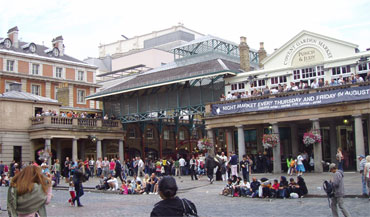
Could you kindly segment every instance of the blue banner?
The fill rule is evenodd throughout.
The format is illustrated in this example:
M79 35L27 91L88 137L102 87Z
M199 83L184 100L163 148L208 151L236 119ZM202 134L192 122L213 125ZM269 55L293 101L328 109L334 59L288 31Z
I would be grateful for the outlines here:
M314 93L309 94L295 95L290 96L273 98L256 100L245 101L231 102L232 103L214 104L212 106L212 115L222 115L247 112L266 111L285 109L292 108L297 108L314 106L345 102L363 100L369 100L370 104L370 86L363 86L359 87L354 87Z

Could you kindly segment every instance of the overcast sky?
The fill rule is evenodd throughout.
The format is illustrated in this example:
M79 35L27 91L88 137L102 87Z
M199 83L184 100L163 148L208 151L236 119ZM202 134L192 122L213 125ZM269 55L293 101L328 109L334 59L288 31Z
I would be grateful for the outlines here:
M297 34L303 29L358 44L361 51L370 48L370 0L310 0L306 1L292 0L227 0L185 0L181 1L173 0L107 0L103 1L81 0L31 0L16 0L2 3L0 10L0 37L6 36L7 30L15 25L20 29L19 36L23 41L41 43L50 46L52 38L61 35L63 36L67 54L80 59L98 56L98 45L115 41L122 39L121 34L131 37L171 27L181 22L188 28L202 33L216 36L239 43L239 36L246 36L248 45L253 48L258 49L260 41L264 41L267 52L271 53Z

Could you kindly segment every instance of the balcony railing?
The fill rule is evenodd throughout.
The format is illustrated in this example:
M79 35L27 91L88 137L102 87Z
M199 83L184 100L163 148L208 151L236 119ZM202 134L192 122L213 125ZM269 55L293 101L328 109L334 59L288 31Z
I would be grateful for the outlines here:
M82 118L70 118L54 116L44 116L40 117L32 117L31 120L31 128L49 127L58 128L69 128L92 129L110 129L115 128L116 130L121 129L122 129L122 126L119 120L104 120L100 119Z

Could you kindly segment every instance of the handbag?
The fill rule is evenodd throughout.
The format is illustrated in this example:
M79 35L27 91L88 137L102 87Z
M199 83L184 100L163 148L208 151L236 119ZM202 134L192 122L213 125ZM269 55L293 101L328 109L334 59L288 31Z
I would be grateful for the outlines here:
M183 216L186 217L192 217L190 216L198 217L197 212L197 210L192 208L193 207L189 204L188 200L184 199L181 199L184 211Z

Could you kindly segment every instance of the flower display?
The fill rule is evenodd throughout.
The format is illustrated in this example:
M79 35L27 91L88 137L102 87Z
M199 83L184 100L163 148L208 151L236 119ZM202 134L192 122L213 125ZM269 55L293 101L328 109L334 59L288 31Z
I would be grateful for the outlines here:
M279 139L278 135L274 134L264 134L262 140L262 141L264 148L273 148L279 143Z
M198 143L197 146L200 151L209 150L211 150L213 148L213 144L210 142L208 138L203 138L199 140L198 139Z
M42 149L37 152L37 153L39 157L40 160L46 160L51 157L52 157L52 152L50 150L46 150Z
M309 131L305 133L304 134L303 139L303 143L307 146L315 144L317 144L321 143L321 139L322 139L320 134L319 133L312 130Z

